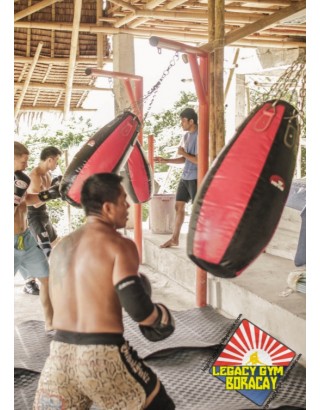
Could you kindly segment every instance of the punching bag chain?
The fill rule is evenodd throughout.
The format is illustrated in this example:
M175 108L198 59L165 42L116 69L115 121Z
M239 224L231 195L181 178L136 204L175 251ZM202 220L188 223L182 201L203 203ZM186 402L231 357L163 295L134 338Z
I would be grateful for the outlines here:
M169 64L167 68L165 69L160 78L144 96L139 100L138 99L136 103L139 107L143 103L151 96L153 97L150 101L147 109L143 119L143 123L145 121L149 113L160 86L165 78L169 73L171 69L175 66L177 61L179 58L179 53L177 50L174 55ZM132 110L132 106L130 106L124 110L122 111L130 111Z

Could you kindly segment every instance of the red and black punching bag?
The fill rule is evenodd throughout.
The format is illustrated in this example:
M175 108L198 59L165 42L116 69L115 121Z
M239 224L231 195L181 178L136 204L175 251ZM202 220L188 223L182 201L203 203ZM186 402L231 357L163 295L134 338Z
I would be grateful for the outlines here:
M75 156L66 171L61 182L60 187L61 196L71 204L77 207L81 207L80 200L81 189L84 182L88 177L96 173L103 173L108 172L119 173L131 152L136 141L140 126L140 122L137 116L129 112L124 112L102 128L90 138Z
M125 165L124 170L125 171L123 175L124 179L124 185L128 194L129 194L131 198L134 203L142 203L147 202L151 198L153 191L153 174L150 165L140 144L139 141L136 141L135 145Z
M223 149L208 171L196 195L191 216L187 240L187 252L190 259L201 268L219 277L230 278L237 276L262 252L271 239L279 221L288 196L295 168L299 139L299 129L296 109L290 104L281 100L272 100L264 103L256 108L242 124L233 138Z

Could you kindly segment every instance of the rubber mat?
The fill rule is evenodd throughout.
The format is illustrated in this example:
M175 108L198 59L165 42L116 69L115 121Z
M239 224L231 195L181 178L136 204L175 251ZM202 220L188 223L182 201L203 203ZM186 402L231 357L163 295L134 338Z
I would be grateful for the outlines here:
M15 369L14 382L14 410L31 410L40 375L40 373L24 369Z
M27 321L15 326L14 347L14 367L19 368L26 369L40 373L49 354L50 343L53 337L46 335L43 321L38 321L30 320L32 321Z
M156 373L164 385L168 393L174 401L178 410L235 410L260 409L264 407L256 405L236 391L226 390L223 382L202 369L204 363L212 357L213 349L203 349L199 350L185 350L173 352L167 360L156 359L150 358L147 363ZM276 396L270 403L270 409L305 409L306 403L306 391L305 368L297 364L283 383Z
M199 308L183 311L172 312L176 323L176 330L171 336L163 341L157 342L151 342L144 338L139 329L138 324L131 319L128 315L124 315L124 321L125 331L124 336L143 359L168 352L173 349L190 348L202 348L218 344L234 321L226 318L215 311L210 305L203 308ZM44 322L38 321L26 321L15 327L15 357L14 361L15 367L41 372L45 361L49 354L49 346L52 338L46 335L44 329Z
M235 391L226 391L224 383L201 369L204 362L211 357L213 349L205 349L175 351L170 354L169 360L149 359L148 364L157 374L166 388L176 405L176 410L241 410L262 409ZM297 364L279 390L275 398L270 404L270 409L293 410L305 409L305 368ZM15 369L15 410L31 410L40 374L24 369ZM93 405L90 410L103 410Z

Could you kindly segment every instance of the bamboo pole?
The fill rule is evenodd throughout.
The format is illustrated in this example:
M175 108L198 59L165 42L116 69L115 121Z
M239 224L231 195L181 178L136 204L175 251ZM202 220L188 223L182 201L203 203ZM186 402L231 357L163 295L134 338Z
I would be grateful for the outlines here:
M82 5L82 0L74 0L74 10L73 27L71 39L70 52L69 67L68 71L66 89L65 93L64 114L64 119L66 119L69 112L71 102L72 88L73 81L76 64L77 48L78 44L79 28L81 15Z
M58 2L62 2L64 0L44 0L31 6L18 12L14 15L14 20L15 22L21 19L38 11L53 4Z
M25 81L20 95L15 107L14 114L14 118L16 119L18 115L22 105L23 100L29 85L30 81L38 60L41 50L43 46L43 42L39 42L31 65L29 70Z
M124 33L139 37L148 38L154 35L187 42L204 42L208 40L208 35L206 34L188 31L180 31L156 30L152 28L129 29L124 27L124 29L104 26L99 27L88 24L80 24L79 31L84 31L97 34L96 33L101 32L107 34L117 34ZM281 42L277 42L273 40L264 41L260 41L257 39L250 41L246 39L236 41L232 44L237 45L241 45L251 47L262 47L289 48L306 47L305 42L293 41L290 40ZM20 28L35 28L49 30L57 30L72 31L72 25L68 24L50 23L28 22L23 22L15 23L15 27ZM207 52L209 51L207 44L199 48Z
M135 10L136 12L136 8L133 6L129 4L122 0L108 0L112 3L122 7L125 9L127 9L134 12Z
M70 58L61 58L41 57L40 55L39 60L38 59L39 64L52 64L62 66L67 66L69 62ZM76 63L79 64L96 64L97 59L94 57L77 57L76 59ZM31 63L33 59L32 57L16 56L14 58L14 63L18 63L29 64ZM112 60L114 59L108 57L104 57L103 62L105 63L114 61Z
M214 73L214 64L215 54L211 53L209 56L209 154L209 165L215 157L215 141L214 143L215 135L215 112L214 91L213 93L215 80ZM215 36L215 0L208 0L208 36L209 44L212 45L214 44Z
M290 16L298 11L303 10L306 6L306 0L301 0L288 7L263 18L261 18L253 23L239 29L233 30L225 35L225 45L229 45L234 43L240 40L243 41L243 38L260 31L272 25L285 18ZM207 44L200 48L208 52L212 52L217 45L215 43L213 48Z
M56 90L65 90L66 87L64 83L51 83L43 82L45 83L34 82L30 82L28 88L31 89L35 89ZM78 91L102 91L104 92L109 91L113 91L113 88L98 87L82 84L75 84L74 82L73 86L73 90ZM23 84L18 82L15 82L14 87L15 89L19 89L23 88Z
M39 112L37 111L44 112L42 111L48 112L52 112L50 111L57 112L64 112L64 108L55 107L44 105L38 105L37 107L29 106L25 106L20 109L19 113L28 112ZM75 108L70 108L69 112L94 112L98 111L97 109L93 109Z
M97 68L102 69L103 67L103 58L104 34L102 33L97 33L96 38L97 36ZM102 22L100 20L103 14L102 5L102 1L100 0L96 0L96 22L97 26L102 26Z
M215 0L215 42L218 46L215 50L214 67L214 91L215 113L215 152L217 156L225 144L224 115L224 81L224 0Z
M230 87L234 73L236 65L238 60L240 50L238 47L235 52L235 53L232 65L233 65L229 72L229 74L227 82L224 93L224 99L226 100Z

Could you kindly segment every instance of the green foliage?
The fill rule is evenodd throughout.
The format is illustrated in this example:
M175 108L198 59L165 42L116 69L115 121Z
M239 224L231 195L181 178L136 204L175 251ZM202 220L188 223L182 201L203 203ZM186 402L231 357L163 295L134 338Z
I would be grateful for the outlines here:
M96 129L93 128L90 119L86 120L82 117L77 118L73 116L68 122L55 129L47 124L38 124L34 125L29 133L23 136L23 142L28 148L30 152L29 163L29 170L35 167L39 161L40 151L47 146L55 146L65 153L76 147L79 148L82 143L95 133ZM63 155L59 164L63 174L66 169L65 158Z

